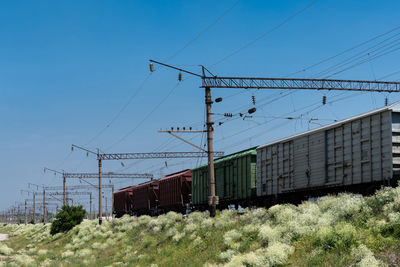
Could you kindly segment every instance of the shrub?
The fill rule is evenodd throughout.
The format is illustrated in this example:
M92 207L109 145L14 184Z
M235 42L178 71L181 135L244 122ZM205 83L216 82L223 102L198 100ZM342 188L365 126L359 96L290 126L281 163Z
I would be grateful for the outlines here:
M266 225L262 225L259 229L258 237L266 244L277 241L279 240L281 236L281 232L279 231L275 228L270 227L269 225L265 224Z
M346 223L340 223L333 228L331 227L324 227L319 230L316 234L316 239L315 237L314 245L318 246L325 250L336 248L341 250L345 250L351 248L356 242L356 236L357 232L355 228L351 225Z
M352 249L352 255L355 259L356 262L355 266L363 267L372 266L385 266L381 261L376 259L373 254L371 250L370 250L364 245L360 245L359 247Z
M232 244L240 239L242 235L241 233L234 229L229 231L224 234L224 242L228 247L232 247Z
M8 246L4 244L0 244L0 256L1 254L4 255L11 255L9 254L13 253L13 249L8 247Z
M383 207L388 203L393 202L396 194L395 190L392 188L387 187L383 187L375 193L376 194L372 196L368 198L367 198L366 202L368 206L372 209L372 211L376 214L382 211Z
M54 235L61 232L66 232L82 222L84 217L85 217L86 212L83 208L82 206L63 206L60 212L56 215L56 219L52 222L50 234Z

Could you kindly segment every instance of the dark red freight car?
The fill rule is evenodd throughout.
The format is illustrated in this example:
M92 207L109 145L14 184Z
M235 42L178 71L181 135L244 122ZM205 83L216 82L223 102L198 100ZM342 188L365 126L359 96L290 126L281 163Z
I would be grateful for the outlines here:
M150 181L145 183L138 185L133 188L133 210L134 214L139 215L147 214L150 215L157 215L158 211L157 209L159 201L159 181Z
M159 180L159 206L161 210L165 212L168 211L185 212L187 207L191 202L191 189L192 173L190 169L175 173L171 174Z
M121 217L125 214L132 214L133 210L133 197L132 199L133 192L133 188L136 186L131 186L129 187L123 188L115 192L114 193L114 201L113 212L117 218Z

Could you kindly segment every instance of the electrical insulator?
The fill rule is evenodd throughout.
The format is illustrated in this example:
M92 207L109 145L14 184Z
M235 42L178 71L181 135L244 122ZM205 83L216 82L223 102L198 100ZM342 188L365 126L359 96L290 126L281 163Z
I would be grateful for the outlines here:
M190 132L192 129L192 127L189 127Z
M71 151L74 151L74 147L72 145L71 147Z
M256 108L252 108L248 110L248 113L251 114L255 112L256 112Z
M223 124L223 122L219 122L219 124L218 122L219 126Z
M222 100L222 97L219 97L215 99L215 102L219 103L217 102L222 102L223 98Z
M182 73L179 73L178 76L178 81L182 81Z
M385 97L385 106L388 106L388 97Z
M322 100L322 104L325 105L326 103L326 96L323 96Z
M154 72L154 67L153 63L150 63L149 68L150 66L150 72Z
M181 130L179 129L181 128L177 127L177 131Z
M124 167L125 167L124 163L122 162L121 161L121 166Z
M255 97L256 96L252 95L252 102L254 106L256 102Z
M88 157L89 156L89 152L86 152L86 156Z
M187 128L183 127L183 131L185 131L185 129Z
M175 130L174 129L174 127L171 127L171 131Z
M227 117L233 117L233 114L231 113L224 113L224 116Z

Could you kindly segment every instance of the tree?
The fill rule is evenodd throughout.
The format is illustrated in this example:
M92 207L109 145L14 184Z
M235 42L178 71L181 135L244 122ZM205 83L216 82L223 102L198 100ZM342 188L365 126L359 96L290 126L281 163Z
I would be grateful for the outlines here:
M63 206L61 210L57 213L55 220L52 222L51 229L50 233L53 235L60 232L66 232L73 228L75 226L81 223L86 214L86 212L83 208L82 206Z

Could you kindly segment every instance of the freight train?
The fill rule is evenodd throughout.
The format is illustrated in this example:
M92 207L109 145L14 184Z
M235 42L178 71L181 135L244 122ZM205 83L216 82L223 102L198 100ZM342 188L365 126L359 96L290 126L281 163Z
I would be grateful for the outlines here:
M216 194L219 198L218 209L224 209L231 205L246 207L251 206L269 206L283 202L297 203L309 198L344 191L365 194L370 194L383 185L396 185L400 175L400 103L388 106L319 128L263 145L222 157L215 160ZM139 215L143 214L156 215L170 211L185 212L188 207L198 210L207 209L208 191L208 169L206 164L190 170L186 170L169 175L164 178L125 188L114 193L114 203L113 212L117 217L127 214Z

